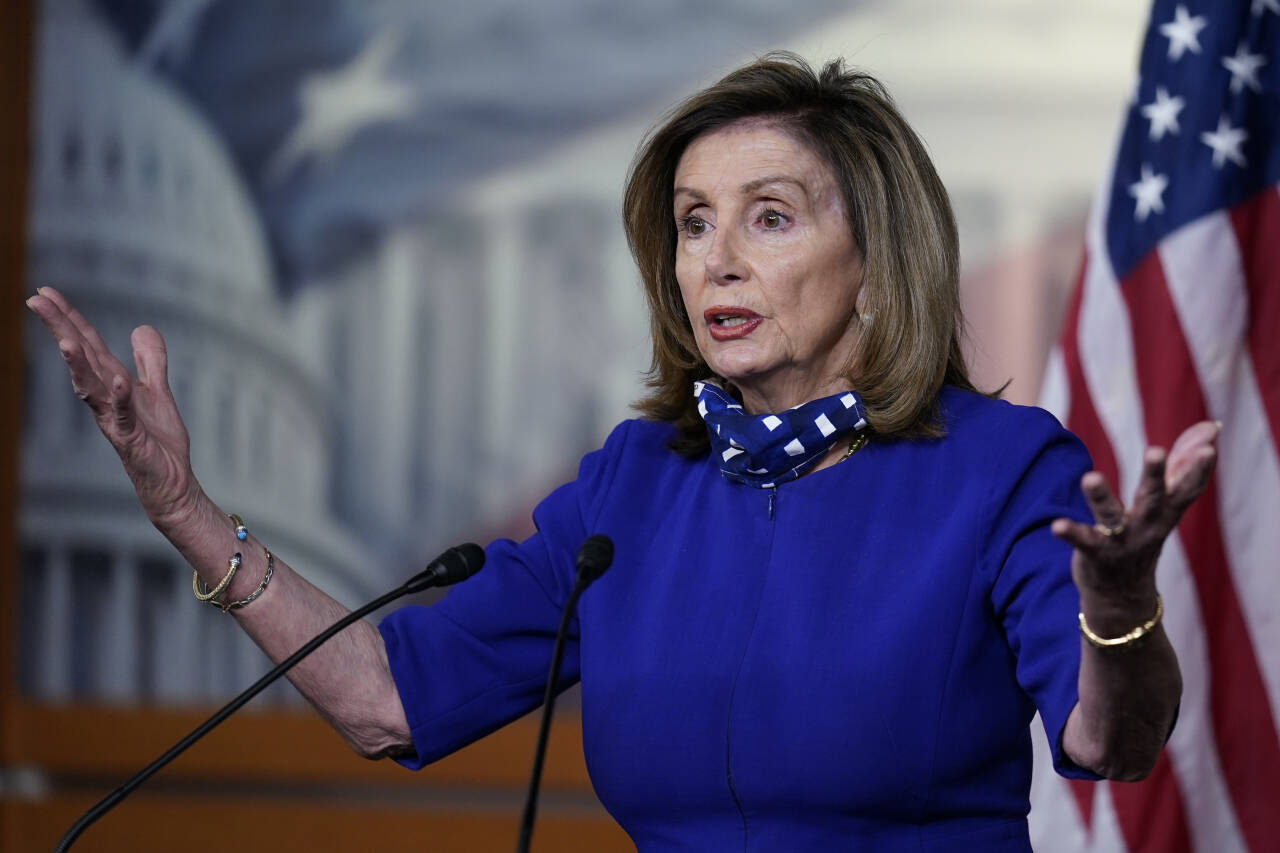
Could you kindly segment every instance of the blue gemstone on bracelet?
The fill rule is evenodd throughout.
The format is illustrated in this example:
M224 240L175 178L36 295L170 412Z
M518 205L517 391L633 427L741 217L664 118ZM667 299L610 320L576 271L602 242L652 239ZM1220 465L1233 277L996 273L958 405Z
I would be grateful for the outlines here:
M235 533L237 539L243 541L247 539L248 532L246 527L242 525L236 528Z

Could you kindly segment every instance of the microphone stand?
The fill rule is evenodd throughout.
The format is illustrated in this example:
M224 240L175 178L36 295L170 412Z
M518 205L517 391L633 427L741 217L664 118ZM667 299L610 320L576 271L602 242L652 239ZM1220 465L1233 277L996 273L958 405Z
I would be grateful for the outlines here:
M530 781L517 844L517 853L528 853L536 814L537 801L552 715L557 694L556 688L562 663L569 623L582 592L609 567L613 558L613 543L607 536L597 534L590 537L581 547L576 557L577 573L574 588L563 610L561 622L556 636L550 669L544 693L543 710Z
M403 596L421 591L434 586L450 585L471 576L483 566L484 552L476 545L469 543L448 550L429 565L427 569L397 587L338 620L277 665L156 759L84 813L66 833L55 848L55 853L65 853L84 830L110 810L153 775L167 765L290 669L337 633L381 607Z

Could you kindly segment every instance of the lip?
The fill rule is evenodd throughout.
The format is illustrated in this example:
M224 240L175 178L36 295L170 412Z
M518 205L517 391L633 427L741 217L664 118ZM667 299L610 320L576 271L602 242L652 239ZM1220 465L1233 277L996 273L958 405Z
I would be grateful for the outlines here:
M719 341L725 341L737 339L747 336L758 327L763 320L761 316L746 308L730 306L714 306L704 311L703 315L712 339ZM723 317L742 318L745 322L730 326L722 326L716 320Z

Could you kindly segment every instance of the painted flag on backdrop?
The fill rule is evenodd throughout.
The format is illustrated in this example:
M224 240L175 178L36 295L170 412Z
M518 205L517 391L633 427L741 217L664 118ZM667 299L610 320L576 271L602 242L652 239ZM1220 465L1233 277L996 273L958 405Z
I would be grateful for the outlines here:
M324 280L367 253L392 228L453 210L457 193L484 176L526 162L603 123L658 104L749 47L766 47L781 37L847 10L847 0L699 0L649 0L605 8L595 0L459 3L399 0L90 0L90 5L112 25L138 66L159 77L203 114L229 151L263 220L282 295L292 295L316 280Z
M1046 384L1063 390L1054 409L1088 445L1097 468L1128 497L1134 491L1145 445L1169 446L1182 429L1204 418L1223 422L1215 479L1166 544L1157 572L1166 607L1165 623L1181 662L1185 687L1179 721L1155 772L1143 783L1037 783L1033 821L1056 830L1038 833L1039 849L1158 851L1273 851L1280 846L1280 476L1280 0L1156 0L1142 48L1139 83L1126 117L1111 174L1097 197L1089 222L1081 277L1067 315L1056 376Z

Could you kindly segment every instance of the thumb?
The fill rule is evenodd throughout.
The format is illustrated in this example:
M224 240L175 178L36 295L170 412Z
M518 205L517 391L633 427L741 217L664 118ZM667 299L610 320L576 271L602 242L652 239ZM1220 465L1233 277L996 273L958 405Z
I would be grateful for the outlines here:
M168 392L167 361L167 349L163 338L156 329L148 325L143 325L133 330L131 340L135 365L140 382L151 388Z

